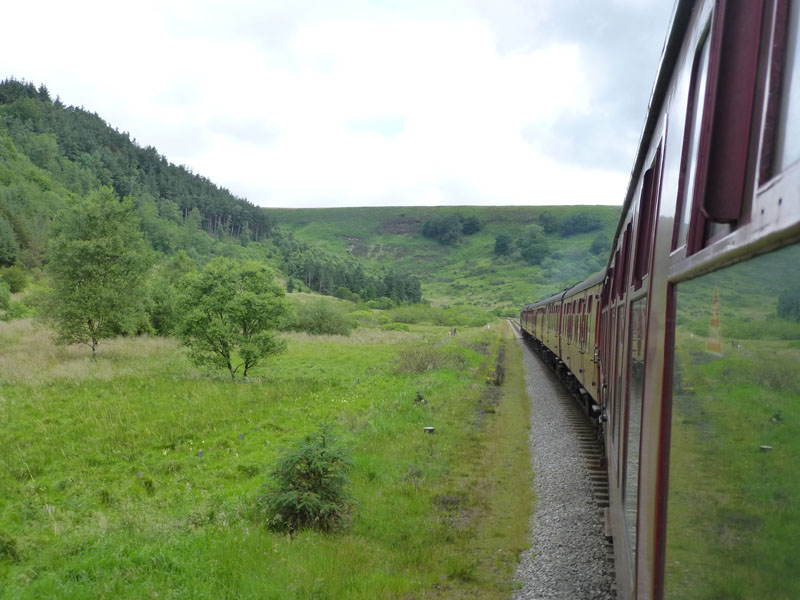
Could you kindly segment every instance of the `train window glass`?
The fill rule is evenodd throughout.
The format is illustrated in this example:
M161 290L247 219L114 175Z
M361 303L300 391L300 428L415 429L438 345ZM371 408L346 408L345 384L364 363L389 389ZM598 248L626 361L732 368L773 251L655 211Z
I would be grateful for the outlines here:
M628 276L630 268L630 242L632 227L632 223L629 222L623 235L622 254L621 258L622 262L620 285L619 296L623 298L627 290L628 280Z
M797 567L797 543L800 538L800 282L800 243L679 284L678 283L672 394L664 595L666 599L723 598L800 598L800 571Z
M609 333L607 337L608 377L608 399L610 400L611 422L611 436L615 441L617 437L617 412L616 403L614 399L615 382L616 354L613 350L615 341L614 336L616 333L617 312L615 308L609 309L610 321ZM616 453L616 446L612 444L612 447Z
M648 274L651 254L658 190L658 177L661 161L661 149L659 146L651 167L644 173L640 204L639 219L632 282L635 290L640 288L644 277Z
M649 221L651 217L652 193L654 168L650 167L644 174L640 200L640 206L637 229L637 238L633 274L633 286L636 291L641 287L643 278L646 274L649 262L650 242L650 228Z
M584 348L584 352L588 352L589 331L589 327L591 320L591 316L587 314L584 318L583 328Z
M645 322L647 298L643 297L631 304L630 328L628 355L630 376L628 402L625 471L625 484L623 490L623 503L625 528L631 554L631 563L635 555L636 547L638 484L639 476L639 457L641 422L643 395L643 383L645 352Z
M622 406L626 390L623 386L624 378L624 347L625 317L624 306L621 305L617 307L617 316L616 357L614 398L616 418L616 432L615 437L617 441L616 471L617 475L617 485L620 485L621 472L622 440L621 436Z
M708 228L704 223L734 224L740 219L747 181L750 176L749 161L756 132L752 129L755 104L762 26L766 0L716 0L710 42L710 62L707 89L707 103L712 103L704 116L701 160L695 187L699 194L696 230L690 231L687 252L694 252L720 234L726 233L727 228L716 226Z
M690 99L687 111L687 117L688 125L685 133L687 137L684 143L685 152L682 173L683 186L679 193L680 217L678 221L678 230L676 248L686 244L692 209L699 150L702 119L705 101L707 77L710 51L708 36L706 35L697 53L693 70L693 78L689 93Z
M797 133L800 129L800 44L798 40L798 29L800 18L800 2L791 2L787 46L787 52L784 64L783 96L777 136L776 159L776 166L778 171L782 171L792 164L800 160L800 137Z

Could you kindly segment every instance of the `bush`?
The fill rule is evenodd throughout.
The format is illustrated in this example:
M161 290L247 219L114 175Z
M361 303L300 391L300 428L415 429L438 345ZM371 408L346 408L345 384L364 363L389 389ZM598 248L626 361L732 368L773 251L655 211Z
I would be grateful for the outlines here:
M409 373L422 373L433 370L455 366L458 360L455 354L449 352L441 346L429 345L418 345L420 344L403 348L398 355L396 372L400 374Z
M4 216L0 214L0 264L12 265L17 258L19 250L19 245L12 227Z
M495 238L494 253L498 255L509 255L512 249L512 245L513 241L511 237L508 233L501 233Z
M168 279L162 276L157 276L148 281L148 301L146 309L150 326L156 334L164 336L172 334L176 329L180 321L180 297L177 290Z
M409 332L410 330L409 325L402 323L388 323L381 326L381 329L385 331L400 331Z
M453 245L458 243L461 239L463 232L462 218L456 214L444 216L432 219L424 223L422 229L423 236L434 239L444 245Z
M297 310L297 318L294 328L300 331L304 331L313 335L350 335L353 326L351 318L343 307L329 300L319 299L299 306Z
M539 222L545 234L552 234L558 232L561 226L561 223L558 217L547 211L543 211L539 217Z
M10 305L10 290L8 285L4 281L0 281L0 309L4 310L8 310Z
M394 301L390 298L386 297L382 297L377 299L368 301L367 306L372 309L385 310L391 309L396 305Z
M520 307L498 307L492 310L492 314L498 317L502 318L506 317L513 318L519 318L520 314Z
M34 311L25 304L19 301L11 301L8 306L4 315L2 315L2 320L8 321L30 317L34 315Z
M519 241L518 245L521 257L527 262L532 265L539 265L550 253L550 248L548 243L542 234L542 231L540 227L533 225L527 229Z
M591 253L597 255L606 253L610 250L611 244L609 237L602 233L596 236L591 245L590 249Z
M481 231L483 227L483 223L478 217L474 216L470 216L463 219L462 224L462 232L466 235L472 235Z
M257 501L257 507L260 513L265 515L270 528L291 533L305 529L328 531L345 525L350 515L352 503L346 490L351 463L344 449L337 444L329 426L323 425L316 431L306 436L278 458L270 471L271 481Z
M598 217L585 213L576 213L565 219L561 224L561 234L565 237L582 233L585 233L602 228L602 222Z
M350 319L351 319L360 326L374 326L380 324L380 314L374 312L370 310L360 309L350 313Z
M28 286L28 279L23 269L18 266L14 265L9 267L0 269L0 279L6 283L12 293L17 293L22 291Z
M778 316L787 320L800 321L800 286L795 285L781 292L778 297L777 312Z
M361 299L359 295L353 292L345 286L339 286L334 294L335 297L353 302L360 302Z

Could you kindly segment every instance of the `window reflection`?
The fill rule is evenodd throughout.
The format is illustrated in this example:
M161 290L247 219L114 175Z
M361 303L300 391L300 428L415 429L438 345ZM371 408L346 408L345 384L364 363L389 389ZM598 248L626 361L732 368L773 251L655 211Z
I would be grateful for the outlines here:
M680 247L686 243L692 207L698 157L702 119L704 106L707 75L709 60L709 49L708 36L702 43L697 63L691 92L693 97L690 106L691 115L687 115L689 122L689 136L686 162L684 168L684 183L681 195L682 199L681 216L676 247Z
M676 340L674 367L665 584L665 598L800 598L800 562L797 551L800 540L800 245L796 245L678 285L677 293Z
M636 547L638 479L639 469L639 457L643 388L643 380L645 353L645 323L647 299L641 298L631 304L630 338L629 342L630 376L628 407L628 414L625 482L623 502L626 531L632 556L634 556Z
M800 159L800 136L796 135L800 128L800 45L798 41L798 21L800 17L800 2L792 2L790 9L787 51L784 66L783 94L781 116L779 123L777 149L777 166L779 171L783 170Z

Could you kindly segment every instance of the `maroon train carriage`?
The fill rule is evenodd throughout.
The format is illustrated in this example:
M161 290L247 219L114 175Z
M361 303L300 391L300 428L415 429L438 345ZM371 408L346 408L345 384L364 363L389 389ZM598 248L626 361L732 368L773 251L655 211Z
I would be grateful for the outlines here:
M567 386L576 396L589 416L599 416L599 354L597 350L597 338L600 310L600 295L605 274L601 272L581 283L542 301L524 306L521 315L521 323L541 356L562 378Z
M521 323L526 335L581 393L589 413L596 403L607 455L610 497L607 517L614 537L618 591L620 598L800 598L800 82L800 0L684 0L676 3L607 270L571 289L522 308Z

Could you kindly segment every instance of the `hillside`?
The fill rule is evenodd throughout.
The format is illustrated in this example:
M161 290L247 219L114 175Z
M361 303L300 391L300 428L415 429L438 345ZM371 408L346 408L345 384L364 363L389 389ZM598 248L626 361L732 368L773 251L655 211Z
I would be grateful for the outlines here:
M471 304L511 315L523 303L567 286L606 266L607 248L620 210L614 207L420 207L312 209L262 209L169 160L154 148L146 148L84 108L66 106L44 86L11 79L0 82L0 265L36 269L46 263L51 226L61 211L104 185L118 198L133 197L145 237L162 262L182 250L199 266L220 255L268 262L286 282L289 290L310 291L355 300L389 298L396 303L417 303L421 297L437 305L453 306ZM505 238L503 250L496 251L497 238Z
M360 260L369 268L389 267L420 278L423 285L423 296L436 304L475 304L483 307L515 310L523 303L570 285L603 268L606 264L608 247L618 220L619 208L606 206L538 207L393 207L306 209L269 209L269 213L282 231L291 233L295 239L339 255L348 255ZM455 244L445 244L423 235L424 223L444 219L458 214L464 219L477 218L483 226L477 233L462 236ZM525 243L532 236L544 244L547 250L536 265L521 255ZM564 225L580 215L587 217L589 231L564 234ZM506 255L495 254L495 242L502 233L512 238L510 252Z
M0 248L13 233L13 259L0 253L0 264L19 262L28 267L38 267L45 259L50 224L60 209L101 186L111 187L118 198L134 196L146 236L155 250L168 254L181 249L198 258L220 252L213 240L233 240L237 244L268 239L272 226L265 211L205 178L171 162L152 147L141 147L126 133L118 131L96 114L82 108L64 105L57 97L54 101L46 87L9 79L0 82Z

